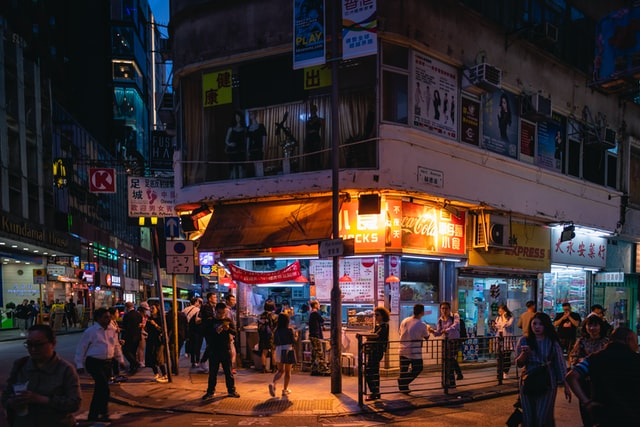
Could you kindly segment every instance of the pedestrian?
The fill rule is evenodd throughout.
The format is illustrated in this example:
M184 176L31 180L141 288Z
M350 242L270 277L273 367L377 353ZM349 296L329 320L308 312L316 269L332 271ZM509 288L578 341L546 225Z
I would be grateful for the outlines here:
M29 306L28 299L24 299L22 303L16 306L14 313L19 331L19 335L22 337L26 336L28 320L29 315L31 310Z
M121 331L120 326L118 321L119 315L117 308L113 306L108 308L109 313L111 317L111 323L112 327L116 330L118 336L121 348L124 342L121 337ZM126 381L126 377L120 375L120 365L118 361L114 359L112 365L112 372L109 381L110 384L114 384Z
M263 310L258 319L258 349L260 353L263 369L262 373L267 373L267 356L271 353L271 371L275 372L273 352L275 350L274 337L273 333L274 333L277 323L277 316L274 312L276 307L272 299L267 299L263 306Z
M400 368L400 375L398 379L398 387L401 392L405 393L409 393L409 384L414 381L423 370L422 346L423 340L428 340L429 336L428 325L422 319L425 310L423 304L415 304L413 308L413 316L407 317L401 322L399 330L400 340L399 346Z
M290 394L289 384L291 377L292 367L295 362L295 343L297 339L296 333L290 325L290 316L286 313L280 313L277 318L277 324L274 332L275 354L275 359L277 366L277 371L273 378L272 382L269 386L269 392L272 397L275 397L276 383L284 375L284 387L281 395L284 397Z
M215 308L217 304L217 294L213 292L209 292L206 296L206 302L200 309L198 316L200 317L201 321L202 334L206 342L205 350L200 361L201 372L205 373L210 372L206 364L208 355L207 348L210 344L207 340L208 333L205 331L211 328L215 317Z
M180 306L178 306L177 317L178 328L177 339L177 348L176 345L176 336L174 330L173 308L172 306L166 314L167 330L169 338L171 369L172 374L177 375L178 373L178 363L181 349L185 342L187 334L188 323L186 314L180 310Z
M591 311L587 317L592 316L597 316L602 319L603 323L601 328L603 329L604 336L608 337L612 331L612 326L607 320L604 313L604 308L599 304L595 304L591 306ZM586 322L586 318L582 323L581 327L582 336L588 336L587 330L583 327Z
M507 379L511 364L511 354L513 350L514 344L513 340L514 338L513 326L514 318L511 312L505 304L501 304L498 308L498 316L495 320L495 329L498 337L502 337L502 345L497 346L499 352L498 357L498 378Z
M530 322L536 312L536 303L532 300L528 300L526 304L527 311L520 315L520 318L518 319L517 326L518 328L522 329L523 333L526 337L527 333L528 335Z
M225 297L225 303L227 307L227 314L230 319L232 319L237 331L238 327L236 313L236 296L230 293ZM236 372L236 367L237 353L235 337L231 336L230 339L230 352L232 363L232 371L235 376Z
M330 375L330 368L324 357L323 340L323 331L324 319L319 311L319 303L316 299L309 302L310 311L308 325L309 337L312 349L311 360L311 376L326 376Z
M388 345L389 333L389 325L390 315L389 310L381 306L374 309L375 327L373 333L368 335L364 346L365 360L365 381L370 392L366 399L370 401L380 399L380 362L384 356Z
M217 382L218 371L221 364L224 372L228 398L229 397L239 398L240 396L236 389L234 376L231 370L231 358L229 350L230 336L236 336L236 329L231 319L226 316L227 308L224 303L218 303L215 308L215 315L210 328L204 328L205 337L208 343L206 352L208 353L209 365L208 385L206 393L202 396L202 400L208 400L213 398Z
M194 298L192 305L191 305L184 310L187 317L188 329L188 338L186 342L191 363L191 368L195 368L199 367L201 355L201 350L203 342L203 338L201 325L202 319L198 316L203 302L202 298Z
M27 338L24 343L29 355L16 360L12 367L3 392L1 401L9 416L9 425L15 427L69 427L77 425L73 414L80 408L81 400L81 394L78 375L73 365L63 359L56 353L55 349L57 342L53 329L48 325L37 324L29 328Z
M110 396L109 381L113 360L117 360L120 365L124 367L124 360L117 332L111 323L111 316L106 308L97 308L94 313L95 324L85 330L78 344L75 355L75 363L79 373L83 373L85 369L92 377L94 381L94 391L89 410L88 421L109 421L108 404Z
M76 327L77 323L77 317L76 306L71 297L67 303L66 303L64 308L66 317L67 323L69 327Z
M443 344L445 372L445 381L442 387L451 388L456 388L456 380L461 380L464 378L460 369L457 359L460 335L460 318L458 313L452 313L450 303L445 301L440 303L440 316L435 330L429 326L429 332L437 336L444 336L445 340Z
M557 330L558 337L563 350L564 355L567 356L575 344L577 329L581 322L581 318L579 314L571 311L571 307L570 303L566 302L562 304L563 312L556 314L553 323Z
M132 375L136 374L140 367L136 354L142 338L142 314L134 309L134 304L128 301L125 305L125 313L122 320L122 338L124 342L122 346L124 357L128 360L129 366L128 375Z
M563 357L562 348L559 342L557 333L548 315L538 311L530 321L529 334L520 338L516 346L516 365L522 368L519 393L523 414L524 427L546 427L555 425L554 414L554 408L559 381L564 383L567 367ZM549 371L544 374L550 379L544 390L538 391L529 391L525 386L525 377L540 369L545 370ZM571 400L571 393L565 383L564 391L566 400Z
M618 327L610 334L610 341L602 351L590 355L573 367L567 376L565 381L578 398L581 406L590 414L594 425L601 427L631 425L637 423L640 418L640 356L638 352L638 335L627 327ZM591 385L590 390L584 388L586 378L590 379Z
M29 306L30 310L27 321L27 325L29 328L34 325L39 313L39 311L36 304L34 300L30 300L29 302Z
M145 352L145 366L151 368L153 372L155 381L161 383L168 383L165 355L165 342L162 324L162 318L157 304L150 305L150 314L147 320L145 328L147 334Z
M136 356L137 361L140 368L145 367L145 359L146 341L148 336L148 332L146 330L146 325L148 318L150 315L150 307L148 303L143 301L139 305L137 311L141 314L142 318L141 333L141 338L140 343L137 349Z
M582 328L582 336L578 338L574 346L569 355L569 360L570 366L574 367L584 360L588 356L599 351L603 350L610 340L606 335L608 328L604 326L606 323L601 317L595 314L591 314L584 320ZM585 406L580 404L580 412L584 427L590 427L594 425L593 421L589 412ZM581 387L588 395L591 395L591 384L590 377L580 377Z

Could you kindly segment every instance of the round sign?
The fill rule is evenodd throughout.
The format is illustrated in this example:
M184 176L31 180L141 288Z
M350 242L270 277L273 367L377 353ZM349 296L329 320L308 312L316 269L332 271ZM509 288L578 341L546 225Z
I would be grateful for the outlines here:
M174 251L175 253L180 254L184 253L186 251L186 247L182 242L178 242L174 244Z

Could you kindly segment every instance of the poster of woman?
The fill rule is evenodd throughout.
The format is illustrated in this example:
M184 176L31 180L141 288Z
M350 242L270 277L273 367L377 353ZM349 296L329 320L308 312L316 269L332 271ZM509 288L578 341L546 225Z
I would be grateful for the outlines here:
M517 97L512 93L505 91L501 91L485 95L483 101L483 132L482 147L493 152L515 158L517 158L518 129L519 117L519 105Z

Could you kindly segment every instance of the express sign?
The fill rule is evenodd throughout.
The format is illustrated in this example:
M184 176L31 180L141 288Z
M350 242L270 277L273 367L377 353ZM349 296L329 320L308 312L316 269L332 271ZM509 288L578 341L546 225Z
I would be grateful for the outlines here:
M116 178L115 169L111 168L90 168L89 171L90 192L95 193L116 193Z

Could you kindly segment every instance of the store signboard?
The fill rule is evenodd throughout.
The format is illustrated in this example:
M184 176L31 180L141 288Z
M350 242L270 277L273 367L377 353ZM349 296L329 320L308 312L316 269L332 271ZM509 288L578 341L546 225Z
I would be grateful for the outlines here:
M555 228L551 230L551 262L555 264L573 265L589 267L604 268L606 264L607 238L587 234L583 234L576 230L575 237L568 241L562 242L561 239L562 228Z
M128 217L175 217L175 193L173 179L145 177L128 177Z
M515 268L523 270L546 272L550 271L551 261L549 246L550 238L550 229L533 225L514 222L511 225L511 233L517 242L514 246L506 248L498 248L490 247L488 251L483 248L473 249L469 251L469 266L487 266L503 268Z
M419 204L403 201L401 226L402 238L402 249L418 250L420 253L458 255L462 256L466 254L465 223L465 212L459 211L457 216L435 205Z

